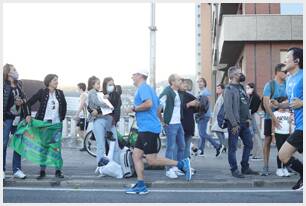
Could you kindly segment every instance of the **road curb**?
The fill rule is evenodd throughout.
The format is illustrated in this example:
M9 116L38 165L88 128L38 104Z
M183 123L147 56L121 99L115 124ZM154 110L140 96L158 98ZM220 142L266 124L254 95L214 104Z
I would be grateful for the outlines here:
M190 182L179 180L174 180L164 181L166 180L152 181L148 180L146 183L148 187L159 188L198 188L196 189L205 188L259 188L290 187L296 183L296 180L293 179L291 180L282 181L278 180L257 180L243 181L239 180L235 181L226 181L218 180L220 181L198 180L190 181ZM125 179L117 180L105 179L101 179L97 177L96 179L69 179L69 178L61 180L53 178L49 178L42 180L37 180L34 178L28 178L24 180L9 178L4 181L4 188L7 187L60 187L79 188L83 187L92 188L120 188L129 187L130 185L135 183L135 179Z

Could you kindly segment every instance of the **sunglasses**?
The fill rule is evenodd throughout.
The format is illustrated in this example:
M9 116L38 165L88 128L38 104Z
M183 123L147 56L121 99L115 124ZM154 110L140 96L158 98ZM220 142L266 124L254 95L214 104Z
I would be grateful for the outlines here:
M52 110L55 110L55 101L53 99L51 102L52 106Z

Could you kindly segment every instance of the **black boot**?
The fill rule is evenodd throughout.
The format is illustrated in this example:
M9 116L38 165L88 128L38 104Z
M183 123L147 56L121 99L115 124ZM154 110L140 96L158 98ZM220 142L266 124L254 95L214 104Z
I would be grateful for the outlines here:
M46 177L46 173L45 170L41 170L39 176L38 175L37 180L40 180Z
M64 178L64 176L61 171L62 170L56 170L55 175L56 178Z

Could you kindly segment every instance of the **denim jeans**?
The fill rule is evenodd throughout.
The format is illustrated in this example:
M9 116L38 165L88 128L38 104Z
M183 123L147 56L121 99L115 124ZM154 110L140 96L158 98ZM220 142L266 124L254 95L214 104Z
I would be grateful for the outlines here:
M252 137L249 127L248 123L242 123L241 122L240 127L238 134L233 135L235 134L232 133L230 128L228 128L229 135L228 142L228 161L230 165L231 169L231 171L234 171L238 169L236 158L236 154L238 139L238 137L240 137L243 143L243 150L242 159L241 163L242 169L247 169L249 166L248 161L249 163L249 156L253 146Z
M226 144L225 140L225 136L224 132L215 131L215 133L217 136L219 140L220 144L225 145L223 146L227 147Z
M109 151L107 155L109 158L120 164L120 153L121 149L120 149L118 141L117 132L116 126L113 125L111 130L113 134L113 137L117 140L115 141L111 141L107 140L109 145Z
M252 153L254 157L261 158L263 157L263 146L262 139L260 137L260 131L257 124L256 119L257 114L255 113L253 114L252 115L252 127L250 127L251 132L253 139L253 150L250 152Z
M165 126L165 130L167 138L166 154L166 158L179 161L183 159L184 158L185 144L184 132L183 128L181 124L171 124L167 126Z
M93 127L93 132L95 136L96 140L97 148L97 154L96 158L97 164L98 164L101 158L106 156L105 153L105 137L106 131L111 131L112 117L108 115L94 120Z
M13 129L13 120L12 120L9 119L4 121L3 134L3 171L6 171L6 158L7 148L9 140L9 136L11 132L13 135L15 131ZM13 154L13 161L12 165L13 173L17 172L18 169L22 170L21 169L21 157L18 153L14 151Z
M205 140L207 139L214 147L216 149L220 148L221 145L216 142L211 136L207 134L207 129L208 123L210 119L210 117L207 117L205 116L199 120L198 125L198 129L200 138L199 145L199 149L204 152L205 144Z

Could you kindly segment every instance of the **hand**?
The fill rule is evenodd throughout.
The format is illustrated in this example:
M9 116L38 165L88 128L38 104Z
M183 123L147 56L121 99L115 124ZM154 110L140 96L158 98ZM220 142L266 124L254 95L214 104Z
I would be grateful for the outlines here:
M161 123L162 127L169 126L163 121L161 121Z
M275 116L273 117L272 118L273 123L276 128L281 129L282 128L280 124L280 122Z
M248 126L249 127L253 126L252 125L252 120L250 119L247 120Z
M238 126L233 127L231 130L231 131L233 135L237 135L239 132L240 126L236 125Z
M28 115L25 120L27 124L28 122L28 125L31 121L31 117L32 116Z
M290 107L293 109L297 109L303 107L303 100L302 102L299 98L295 98L290 104Z
M272 99L270 101L270 106L276 108L278 108L279 104L280 103L276 100Z
M195 100L188 102L186 105L187 108L192 107L196 107L198 104L199 103Z
M135 106L133 106L128 108L127 108L126 112L127 114L137 112L135 110Z
M93 116L97 116L98 115L98 111L94 109L91 113Z

